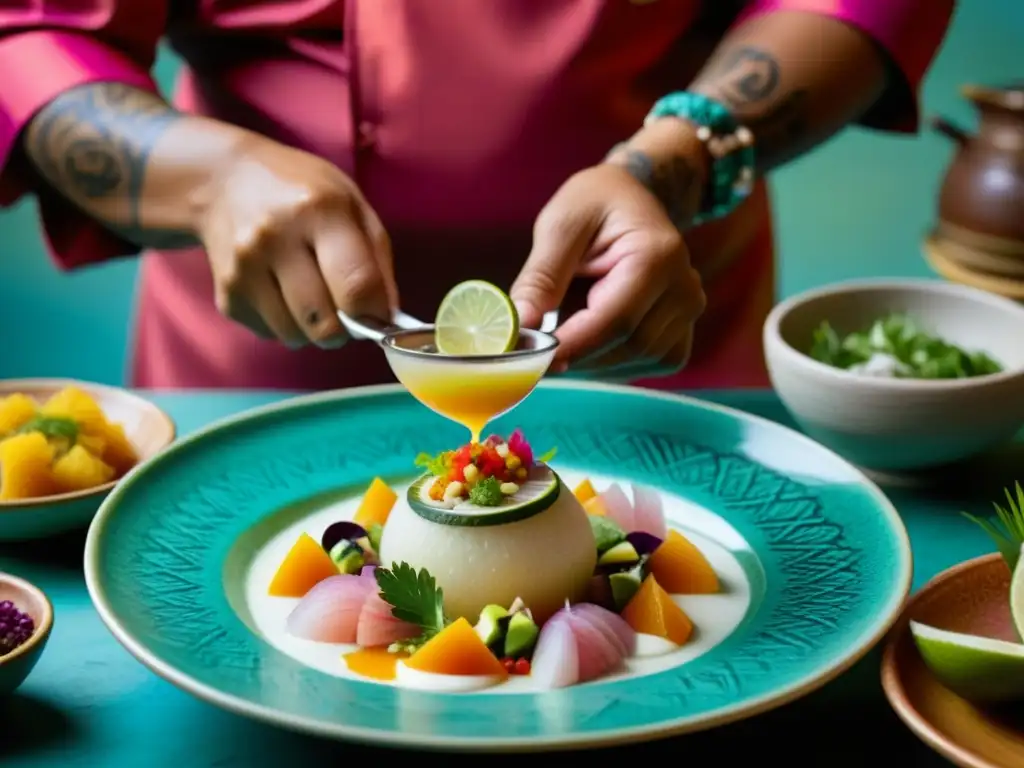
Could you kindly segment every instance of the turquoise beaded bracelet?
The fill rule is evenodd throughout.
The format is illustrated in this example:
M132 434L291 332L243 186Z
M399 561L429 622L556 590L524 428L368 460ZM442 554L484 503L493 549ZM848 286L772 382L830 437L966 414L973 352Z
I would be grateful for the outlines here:
M663 97L656 102L645 120L645 125L664 117L674 117L696 125L698 138L708 146L712 159L710 189L701 209L691 223L698 224L728 215L752 193L756 160L752 133L740 124L726 106L715 100L701 94L689 92L676 92ZM728 136L732 141L714 142ZM724 152L715 150L718 145L725 146Z

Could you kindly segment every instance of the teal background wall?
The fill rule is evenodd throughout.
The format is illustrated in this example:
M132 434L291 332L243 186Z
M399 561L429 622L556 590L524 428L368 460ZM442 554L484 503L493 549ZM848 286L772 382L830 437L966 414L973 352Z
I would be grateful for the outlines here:
M778 225L779 291L784 296L824 283L861 276L925 276L931 274L920 255L920 239L934 220L936 188L953 151L947 140L926 132L911 140L852 129L814 154L778 172L773 179ZM41 247L32 204L24 204L0 215L0 377L69 376L107 383L122 382L131 320L135 263L128 260L63 276L50 264ZM940 113L973 126L973 111L958 95L959 86L968 82L997 85L1024 77L1024 0L962 0L950 33L922 94L924 115ZM157 76L165 85L173 79L176 64L172 56L161 54Z

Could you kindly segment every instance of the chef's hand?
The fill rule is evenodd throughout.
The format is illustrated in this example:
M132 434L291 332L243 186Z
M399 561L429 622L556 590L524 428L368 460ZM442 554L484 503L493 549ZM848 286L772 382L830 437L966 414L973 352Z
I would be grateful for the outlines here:
M198 231L207 252L214 280L216 304L222 313L262 336L275 337L292 349L311 343L324 348L338 348L347 338L336 312L340 309L352 316L369 315L386 320L398 302L389 239L381 223L352 180L332 164L314 156L261 138L254 142L242 158L225 171L206 210Z
M511 292L523 325L536 328L545 312L559 307L574 276L598 278L588 294L587 307L566 319L556 333L561 341L552 371L603 372L608 375L671 373L684 367L690 354L694 322L706 306L699 275L691 265L685 242L660 201L622 165L606 163L578 172L561 187L539 215L535 225L532 251Z

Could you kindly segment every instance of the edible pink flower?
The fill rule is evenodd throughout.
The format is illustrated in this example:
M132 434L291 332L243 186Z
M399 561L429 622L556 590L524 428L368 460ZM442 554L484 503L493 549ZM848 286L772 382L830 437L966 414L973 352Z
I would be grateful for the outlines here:
M517 456L525 467L529 468L533 466L534 462L533 451L520 429L516 429L510 436L508 440L508 444L509 450Z

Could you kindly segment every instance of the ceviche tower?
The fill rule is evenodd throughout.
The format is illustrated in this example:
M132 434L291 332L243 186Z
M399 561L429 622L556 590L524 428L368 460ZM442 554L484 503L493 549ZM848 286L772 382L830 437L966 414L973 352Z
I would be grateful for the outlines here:
M281 562L269 586L270 596L298 600L285 620L288 634L305 641L345 645L340 654L349 673L409 686L451 691L476 689L519 679L538 689L571 685L625 670L631 658L669 653L688 643L694 626L672 595L717 593L718 576L702 552L679 532L667 530L659 492L634 486L629 494L614 482L598 493L588 479L571 491L549 464L556 452L538 453L521 430L507 436L493 435L433 454L420 454L413 462L423 473L398 492L379 478L374 479L351 520L338 520L317 535L302 534ZM490 421L489 406L470 426L474 431ZM498 324L492 313L477 325ZM465 326L471 313L464 309L460 321ZM506 296L505 310L515 312Z

